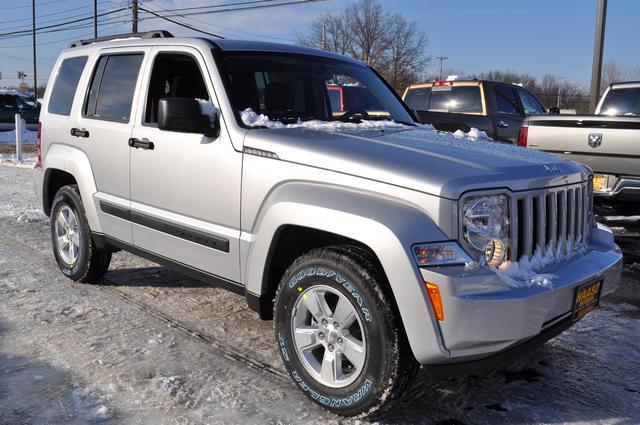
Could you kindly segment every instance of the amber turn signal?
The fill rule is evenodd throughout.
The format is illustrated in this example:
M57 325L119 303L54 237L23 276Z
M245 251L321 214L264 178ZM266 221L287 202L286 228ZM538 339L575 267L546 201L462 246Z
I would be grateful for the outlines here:
M426 290L432 305L436 318L440 321L444 321L444 310L442 301L438 285L430 282L425 281Z

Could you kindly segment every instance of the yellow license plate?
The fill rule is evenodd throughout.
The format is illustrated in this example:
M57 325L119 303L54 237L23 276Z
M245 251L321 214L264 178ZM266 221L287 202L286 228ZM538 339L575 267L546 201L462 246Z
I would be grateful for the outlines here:
M607 190L608 182L608 176L604 175L594 175L593 180L593 185L594 191L601 192L605 191Z
M581 286L576 289L574 300L573 313L573 320L576 321L581 319L588 313L594 310L598 306L603 282L604 281L600 280L599 281Z

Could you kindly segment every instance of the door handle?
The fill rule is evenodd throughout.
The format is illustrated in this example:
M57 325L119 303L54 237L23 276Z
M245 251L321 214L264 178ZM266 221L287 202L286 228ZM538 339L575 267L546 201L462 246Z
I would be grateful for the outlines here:
M140 139L134 138L130 138L128 142L129 146L137 149L152 150L154 149L154 143L150 141L146 138Z
M509 126L510 125L506 122L502 120L500 120L497 125L499 126L497 127L504 128L508 128Z
M89 131L83 128L82 129L76 128L72 128L70 132L71 135L75 137L89 138Z

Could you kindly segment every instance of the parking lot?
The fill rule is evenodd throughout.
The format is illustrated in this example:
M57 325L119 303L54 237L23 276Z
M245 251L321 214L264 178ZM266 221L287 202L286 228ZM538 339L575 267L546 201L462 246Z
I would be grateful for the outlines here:
M111 422L116 423L369 423L342 419L311 404L291 385L275 349L272 322L261 322L241 297L200 283L126 253L116 253L111 269L99 285L83 285L65 279L52 259L48 223L36 201L28 168L0 167L0 424L15 424ZM422 370L406 397L387 416L370 419L379 423L427 423L450 424L493 423L640 423L640 341L637 336L640 317L640 261L638 257L640 220L606 216L603 220L614 229L627 260L619 293L605 300L598 309L568 331L527 356L482 376L442 379L432 379Z

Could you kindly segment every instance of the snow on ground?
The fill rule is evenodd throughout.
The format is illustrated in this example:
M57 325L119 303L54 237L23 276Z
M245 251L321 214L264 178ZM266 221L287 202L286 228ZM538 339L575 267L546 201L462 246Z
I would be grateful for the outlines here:
M35 164L37 159L37 155L24 154L21 161L18 161L15 153L13 154L0 154L0 165L7 166L19 167L24 168L32 168Z
M421 371L405 398L386 417L369 420L343 420L311 404L289 381L276 350L271 322L262 322L247 308L245 298L211 287L127 253L115 253L110 271L100 284L88 285L71 282L60 273L52 258L48 219L20 223L20 212L39 211L28 169L0 166L0 424L84 424L88 423L173 424L279 423L321 424L418 423L467 425L479 423L556 424L567 423L640 424L640 343L637 336L640 317L640 280L636 271L626 269L623 282L630 298L612 297L568 331L528 355L483 375L436 379Z
M0 144L16 144L16 130L10 131L0 131ZM22 134L22 139L23 143L37 143L37 132L25 129Z

